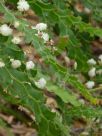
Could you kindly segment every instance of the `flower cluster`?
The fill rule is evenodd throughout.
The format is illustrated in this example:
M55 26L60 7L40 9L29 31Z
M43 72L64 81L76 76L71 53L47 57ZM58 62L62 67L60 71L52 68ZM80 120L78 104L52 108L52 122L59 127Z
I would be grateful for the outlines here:
M88 71L88 75L91 79L95 77L97 73L98 74L102 74L102 70L100 70L96 71L96 67L94 66L98 63L95 61L96 60L92 58L90 59L86 62L90 65L88 66L91 66L90 70ZM85 84L88 89L92 89L95 85L95 82L91 80L89 81ZM98 60L99 65L102 65L102 55L99 55Z
M39 23L35 26L32 26L32 29L36 29L38 32L36 35L41 37L44 41L44 43L48 42L49 41L49 37L48 33L44 32L44 30L45 32L47 28L47 24L43 23Z
M44 78L40 78L37 82L35 80L35 84L38 88L43 89L44 88L46 84L46 80ZM19 60L10 59L12 68L16 69L20 67L21 65L21 61ZM26 69L29 70L34 69L35 65L33 62L34 61L30 61L26 62ZM0 62L0 68L5 66L6 65L2 62Z
M0 34L2 34L4 36L10 36L11 34L12 38L11 41L12 43L17 45L22 44L22 40L20 36L13 34L13 30L8 24L4 24L0 26ZM38 33L35 35L39 36L40 34L40 37L44 40L44 44L45 43L49 41L49 36L47 32L46 34L47 24L43 23L39 23L34 27L32 27L32 29L36 29ZM30 7L27 1L25 0L19 0L17 4L17 9L22 12L25 11L29 10ZM10 58L11 66L13 69L17 69L21 67L22 65L22 64L21 60ZM41 78L37 81L35 81L35 85L39 88L42 89L44 88L46 84L46 81L43 77ZM33 61L30 60L25 63L25 67L27 71L32 70L34 69L35 65ZM17 29L20 25L19 21L16 20L13 24L14 28L16 28ZM5 63L2 61L0 61L0 68L1 68L5 67Z
M98 58L98 62L94 59L92 58L87 61L88 64L90 68L88 72L89 79L90 80L85 83L85 84L88 89L92 89L95 85L95 82L93 80L96 75L96 74L101 73L102 73L102 70L101 70L97 72L97 70L95 66L97 64L102 65L102 54L100 54ZM48 43L50 40L53 45L53 41L51 40L50 39L48 32L47 34L47 29L48 27L46 23L41 22L37 24L36 25L31 27L31 28L36 30L37 33L34 35L38 36L43 39L44 43ZM4 36L10 36L10 34L12 38L11 41L12 43L17 45L22 44L22 40L20 36L16 36L16 35L14 36L12 27L7 24L4 24L0 26L0 34L2 34ZM28 11L30 8L29 2L25 0L19 0L17 3L17 9L21 12ZM21 67L22 66L22 62L20 60L16 59L10 59L12 68L16 69ZM39 80L35 82L35 85L39 88L43 89L44 88L46 84L46 80L44 78L40 78ZM26 62L25 65L27 71L34 69L35 65L33 61L30 60ZM85 7L81 9L77 7L80 5L76 5L75 7L78 12L82 12L82 9L84 9L84 10L86 13L90 13L91 12L90 9L89 9ZM14 28L18 28L20 25L19 21L15 20L17 21L13 22L13 26ZM0 68L5 67L5 64L1 59L0 64ZM77 62L75 61L73 67L75 71L77 68ZM65 57L65 61L68 62L69 60L69 58ZM55 50L57 49L55 48L54 48Z

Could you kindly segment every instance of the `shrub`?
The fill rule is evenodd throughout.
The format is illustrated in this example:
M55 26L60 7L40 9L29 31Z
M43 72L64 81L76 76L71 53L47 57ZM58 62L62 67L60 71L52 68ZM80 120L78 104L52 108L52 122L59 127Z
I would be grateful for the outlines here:
M87 1L82 0L82 3L77 3L77 1L71 0L69 1L65 0L27 0L29 1L20 0L19 2L16 0L6 0L0 2L0 12L1 14L0 31L0 96L5 102L18 107L20 106L25 108L32 113L35 118L33 121L32 126L36 128L39 136L66 136L70 135L70 127L72 122L69 121L73 120L71 119L84 117L89 118L98 117L102 117L102 112L100 106L101 101L99 95L97 98L92 94L96 88L92 89L94 87L94 83L90 85L89 81L85 86L86 81L93 80L91 81L95 83L98 87L102 81L101 74L96 75L96 71L102 69L101 63L102 59L99 60L100 63L94 64L89 61L90 65L86 62L91 58L98 60L97 56L94 57L91 51L91 42L97 38L102 38L102 29L92 26L92 23L90 23L90 17L97 23L99 23L101 19L100 7L101 1L99 3L95 2ZM12 114L21 121L28 123L25 117L18 116L19 113L16 114L16 110L10 109L7 107L4 108L0 103L1 110L8 114ZM39 18L39 22L33 25L27 18L27 15L29 18L29 12L33 14L33 16L35 12ZM49 101L49 97L50 97L57 102L54 102L54 107L47 105L51 99ZM30 54L28 51L30 48L34 52L33 57L28 54ZM88 77L87 71L94 67L94 74L92 70ZM79 78L80 73L85 79L85 81ZM83 101L80 100L80 95L83 99ZM99 16L96 15L100 12ZM27 50L24 50L26 46ZM95 75L90 77L90 75Z

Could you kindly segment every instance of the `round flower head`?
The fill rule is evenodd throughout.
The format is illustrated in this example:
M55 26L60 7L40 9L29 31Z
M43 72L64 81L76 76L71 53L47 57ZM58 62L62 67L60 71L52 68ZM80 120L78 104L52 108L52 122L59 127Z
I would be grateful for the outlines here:
M48 29L47 28L47 24L43 23L39 23L35 26L36 30L41 31Z
M100 55L99 56L99 60L102 61L102 54Z
M12 58L10 58L10 62L14 61L14 59Z
M89 89L91 89L95 86L95 82L93 81L89 81L86 83L86 87Z
M40 78L36 83L35 81L35 85L39 88L43 89L44 88L46 84L46 80L44 78Z
M20 67L21 65L21 61L19 60L13 60L11 64L11 66L15 69Z
M49 41L49 35L46 33L42 33L42 37L45 43L48 41Z
M5 65L5 63L1 61L0 62L0 68L4 67Z
M75 62L74 64L74 68L76 71L77 67L77 62Z
M12 39L12 42L15 44L20 44L21 40L21 38L16 36Z
M17 8L18 10L22 12L22 11L26 11L29 10L30 7L27 1L25 0L18 0L20 1L16 4L18 5Z
M91 11L89 8L85 7L84 10L88 15L89 13L90 15Z
M35 63L34 65L33 61L29 61L27 62L26 63L26 69L29 70L34 68L35 67Z
M94 77L96 74L96 68L92 67L94 68L90 69L88 73L89 77Z
M96 61L92 58L90 59L86 62L90 65L95 65L96 63Z
M20 24L19 21L15 21L13 25L14 25L15 28L18 28Z
M79 101L83 106L85 104L85 100L83 99L79 99Z
M99 61L98 61L101 66L102 64L102 54L100 54L98 58L99 58Z
M7 36L11 35L13 31L7 24L3 24L0 28L0 32L3 36Z
M102 69L100 69L97 71L95 72L99 75L102 75Z

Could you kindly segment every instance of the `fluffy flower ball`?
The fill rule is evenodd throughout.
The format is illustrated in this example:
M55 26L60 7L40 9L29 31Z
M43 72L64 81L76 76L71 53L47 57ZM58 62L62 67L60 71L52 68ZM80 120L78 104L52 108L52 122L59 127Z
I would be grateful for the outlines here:
M4 67L5 65L5 63L1 61L0 62L0 68Z
M11 66L15 69L20 67L21 65L21 61L19 60L12 60Z
M21 40L21 38L16 36L14 38L13 36L12 42L15 44L20 44Z
M89 8L85 7L84 10L88 15L89 13L90 15L91 11Z
M89 89L91 89L95 86L95 82L93 81L89 81L86 83L86 87Z
M23 0L18 0L20 1L16 4L18 5L17 8L18 10L22 12L22 11L26 11L29 10L30 7L27 1Z
M95 65L96 63L96 61L92 58L90 59L86 62L90 65Z
M44 88L46 84L46 80L44 78L40 78L36 83L35 81L35 84L38 88L43 89Z
M3 36L7 36L11 35L13 31L7 24L3 24L0 28L0 32Z
M99 56L99 64L102 65L102 54L100 55Z
M42 33L42 37L45 43L48 41L49 41L49 35L46 33Z
M77 67L77 62L75 62L74 64L74 68L76 71Z
M19 21L15 21L13 25L14 25L15 28L18 28L20 24Z
M35 63L34 65L33 61L29 61L27 62L26 63L26 69L29 70L34 68L35 67Z
M43 23L38 23L35 27L36 30L41 31L48 29L47 28L47 24Z
M96 68L92 67L94 68L90 69L88 73L89 77L94 77L96 74Z
M102 54L100 55L99 56L99 60L102 61Z

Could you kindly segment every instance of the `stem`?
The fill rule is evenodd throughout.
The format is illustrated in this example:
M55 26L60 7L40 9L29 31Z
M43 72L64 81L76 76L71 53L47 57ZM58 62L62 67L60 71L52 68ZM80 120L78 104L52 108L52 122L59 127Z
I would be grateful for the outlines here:
M102 86L99 86L99 87L92 89L91 88L91 92L100 91L102 90Z

